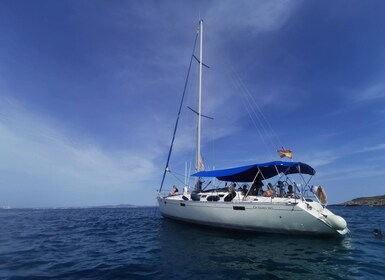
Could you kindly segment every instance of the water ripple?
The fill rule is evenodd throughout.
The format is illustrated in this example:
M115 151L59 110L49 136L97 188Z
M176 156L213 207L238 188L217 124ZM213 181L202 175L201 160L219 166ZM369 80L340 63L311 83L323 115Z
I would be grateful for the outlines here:
M380 279L384 279L383 272L385 265L385 239L375 239L371 231L383 223L385 215L381 208L370 207L358 208L347 207L332 209L346 218L352 231L351 236L343 239L322 239L292 236L265 234L253 234L215 230L178 223L162 218L156 208L109 209L27 210L0 210L0 279L208 279Z

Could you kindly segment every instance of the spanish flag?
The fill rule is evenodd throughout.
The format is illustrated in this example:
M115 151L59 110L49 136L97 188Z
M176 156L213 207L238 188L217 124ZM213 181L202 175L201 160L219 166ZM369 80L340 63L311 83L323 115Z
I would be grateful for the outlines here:
M282 149L281 150L277 150L278 154L281 158L286 157L290 159L292 159L292 152L291 150L287 150L282 147Z

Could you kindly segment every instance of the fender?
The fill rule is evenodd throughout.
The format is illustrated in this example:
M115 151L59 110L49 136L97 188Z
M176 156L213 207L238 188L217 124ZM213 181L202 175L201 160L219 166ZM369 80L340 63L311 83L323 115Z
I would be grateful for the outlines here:
M318 186L318 187L315 194L316 194L317 198L320 200L321 204L326 204L327 202L327 196L325 191L323 187L322 186Z

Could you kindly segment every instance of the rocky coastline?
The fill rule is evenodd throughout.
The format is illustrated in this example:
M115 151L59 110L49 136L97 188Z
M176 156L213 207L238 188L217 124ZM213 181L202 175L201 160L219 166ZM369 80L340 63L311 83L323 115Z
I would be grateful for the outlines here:
M336 204L336 206L385 206L385 195L383 195L381 196L364 197L356 198L354 199L340 204Z

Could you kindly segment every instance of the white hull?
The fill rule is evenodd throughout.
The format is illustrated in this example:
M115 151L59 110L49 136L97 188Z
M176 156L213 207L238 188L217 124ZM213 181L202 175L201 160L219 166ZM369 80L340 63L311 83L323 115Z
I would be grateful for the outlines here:
M258 201L252 200L245 200L235 199L231 202L215 201L201 201L183 200L182 195L168 197L158 197L158 201L161 213L164 217L191 223L223 228L247 231L297 234L318 235L345 235L348 231L347 227L333 225L332 217L340 218L321 206L318 202L312 201L307 202L292 198L273 198L257 197Z

